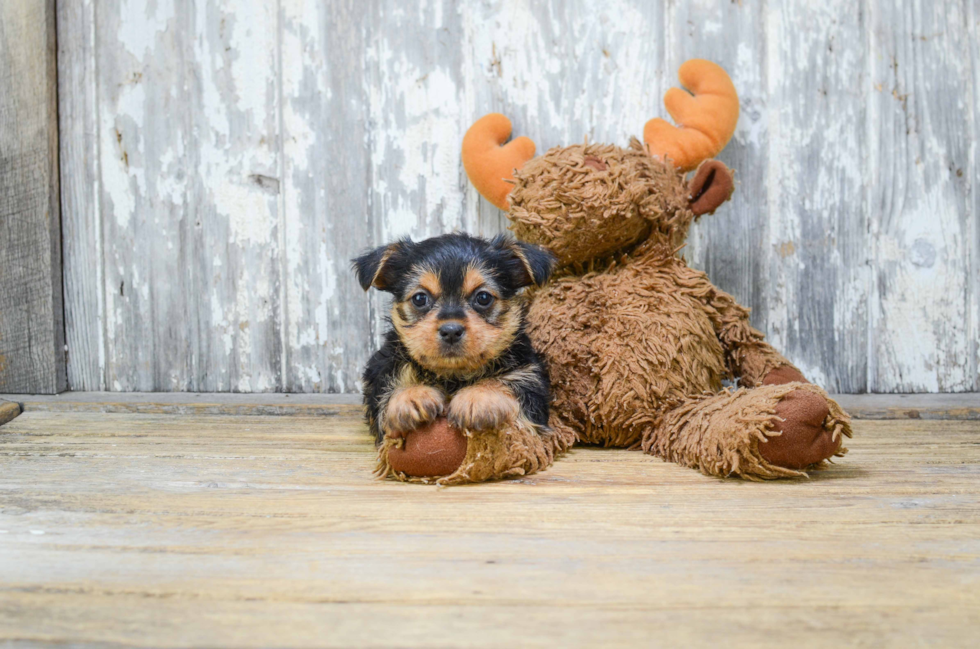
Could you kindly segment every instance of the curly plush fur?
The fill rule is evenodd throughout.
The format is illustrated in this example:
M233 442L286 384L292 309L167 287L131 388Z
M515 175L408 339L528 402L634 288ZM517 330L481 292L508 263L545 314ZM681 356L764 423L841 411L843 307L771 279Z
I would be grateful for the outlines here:
M549 361L553 392L553 428L572 432L580 442L623 447L642 445L644 450L713 475L736 475L753 479L801 475L802 470L772 465L759 447L781 431L774 412L782 397L798 389L826 396L819 388L803 382L757 388L772 371L792 366L749 324L748 311L678 256L694 214L689 207L690 193L680 172L646 155L635 139L630 150L607 145L581 145L554 149L531 161L516 176L517 183L510 197L513 228L520 238L549 247L562 264L550 284L535 292L528 316L528 335ZM849 419L837 405L828 399L828 416L820 424L836 441L850 435ZM738 378L741 389L731 393L722 389L723 381Z
M557 256L561 265L594 260L619 250L640 239L654 226L675 233L679 244L684 239L692 215L689 210L678 210L682 206L686 208L686 190L679 172L650 158L636 139L632 139L630 149L598 144L557 147L530 161L518 172L516 185L510 195L512 230L519 239L545 246Z

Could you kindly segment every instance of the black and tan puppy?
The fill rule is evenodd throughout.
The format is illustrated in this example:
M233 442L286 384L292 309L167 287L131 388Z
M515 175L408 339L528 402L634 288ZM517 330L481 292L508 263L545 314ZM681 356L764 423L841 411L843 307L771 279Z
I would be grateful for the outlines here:
M366 290L373 286L394 295L389 330L382 347L370 360L362 377L368 424L379 446L387 438L400 438L444 416L452 427L474 433L495 430L519 420L542 432L547 428L550 394L547 370L523 330L527 306L523 288L546 282L556 261L545 249L499 236L490 241L461 234L450 234L415 243L407 239L379 248L353 260L360 285Z

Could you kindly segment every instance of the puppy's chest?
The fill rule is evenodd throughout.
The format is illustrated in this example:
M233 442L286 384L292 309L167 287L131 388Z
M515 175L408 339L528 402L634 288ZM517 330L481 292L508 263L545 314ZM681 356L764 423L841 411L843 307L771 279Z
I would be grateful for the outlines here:
M465 388L476 384L484 380L495 378L496 373L488 373L465 377L451 377L441 376L424 369L421 369L418 373L418 379L419 383L435 387L443 391L450 397Z

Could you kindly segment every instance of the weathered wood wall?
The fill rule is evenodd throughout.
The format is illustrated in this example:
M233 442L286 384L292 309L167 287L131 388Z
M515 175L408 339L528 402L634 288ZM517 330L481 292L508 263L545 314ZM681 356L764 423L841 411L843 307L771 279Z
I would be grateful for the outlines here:
M457 154L464 131L480 114L504 111L541 149L588 139L625 144L651 116L664 114L661 98L685 58L712 58L728 68L743 98L740 128L721 158L737 170L740 183L733 205L696 226L687 257L754 310L754 322L810 376L835 392L980 390L980 245L977 142L980 108L980 3L915 0L740 2L697 1L383 2L376 0L158 0L79 0L61 3L59 19L63 188L69 378L73 390L355 391L358 372L383 329L384 297L362 294L349 273L348 259L360 250L406 234L419 238L457 228L484 234L502 230L507 220L468 186Z
M53 393L65 389L66 380L58 172L57 66L55 43L55 0L3 0L0 4L0 392Z

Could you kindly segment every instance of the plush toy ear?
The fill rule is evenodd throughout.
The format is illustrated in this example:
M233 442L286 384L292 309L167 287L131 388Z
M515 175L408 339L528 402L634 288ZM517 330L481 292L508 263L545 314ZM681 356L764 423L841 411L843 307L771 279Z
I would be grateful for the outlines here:
M509 274L515 288L522 288L530 285L543 286L551 276L558 259L549 251L541 246L512 240L503 236L499 236L494 240L494 244L510 253L511 257L506 269Z
M713 159L702 162L698 167L694 176L688 184L688 193L689 207L695 216L712 213L732 196L734 189L734 179L731 170L721 162Z
M361 287L366 291L372 286L381 290L390 290L392 285L392 257L402 247L411 243L410 241L404 241L379 247L358 257L351 262Z

